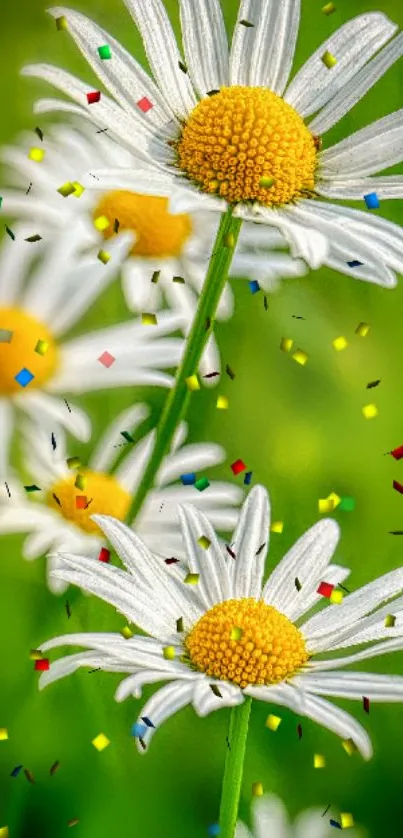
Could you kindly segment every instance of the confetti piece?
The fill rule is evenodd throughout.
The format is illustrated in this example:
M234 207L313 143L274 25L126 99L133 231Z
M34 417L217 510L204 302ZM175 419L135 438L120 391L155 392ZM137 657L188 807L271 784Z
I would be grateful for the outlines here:
M59 507L61 507L61 503L59 499L56 495L57 494L53 493L52 496L54 500L55 500Z
M270 188L276 183L276 179L272 177L268 176L262 176L259 181L259 186L263 188Z
M204 549L208 549L210 547L211 543L211 541L206 536L202 535L198 540L198 544Z
M215 838L215 836L219 836L221 831L219 824L212 824L208 826L207 835L208 833L209 838Z
M186 378L186 384L189 391L193 391L200 390L200 384L198 378L196 374Z
M34 148L31 148L28 155L29 159L35 162L41 162L44 158L45 154L45 150L40 148L32 147Z
M332 345L336 351L341 351L347 347L348 346L348 342L344 336L339 336L339 337L332 341Z
M228 409L229 405L229 401L227 397L222 395L217 397L216 407L223 410Z
M302 728L301 724L298 724L297 726L297 730L299 741L302 737Z
M159 277L160 279L161 270L155 270L152 276L151 282L155 284L158 283Z
M176 656L176 652L174 647L172 646L168 646L163 648L163 655L164 659L169 660L174 660Z
M346 740L342 741L342 746L348 755L350 756L355 752L357 751L357 747L352 739L351 738Z
M252 479L253 473L254 472L248 472L245 474L244 481L244 485L250 485Z
M53 776L60 767L60 760L59 762L58 760L54 762L50 769L50 775Z
M142 321L142 325L158 325L158 323L156 315L152 313L142 313L141 317Z
M8 485L5 481L5 484L7 492L9 498L11 498L11 496Z
M279 534L282 534L284 525L285 524L281 521L276 521L271 524L270 529L271 532Z
M330 603L333 604L340 604L343 600L343 596L344 596L342 592L337 590L333 590L330 595Z
M193 485L196 481L196 474L194 473L188 473L181 475L180 479L183 485Z
M24 485L24 489L27 493L31 493L37 491L41 491L40 487L39 487L35 484L31 484L33 485L25 486Z
M209 685L212 691L217 697L222 698L222 695L217 685L213 684L211 684Z
M172 280L173 282L181 284L185 284L185 279L179 276L174 276Z
M179 59L178 64L179 67L183 73L187 74L188 70L187 71L187 66L181 61Z
M35 234L31 236L24 239L26 242L30 243L34 243L39 241L42 240L42 236L39 235L39 234Z
M403 535L403 530L401 531L389 531L389 534L396 535Z
M376 209L380 207L380 203L377 195L376 192L373 192L363 196L365 202L368 209Z
M24 769L24 774L26 778L31 784L35 784L35 781L33 773L28 769Z
M239 24L244 26L248 28L254 28L254 24L248 21L243 19L244 20L239 21Z
M168 565L174 564L179 562L179 559L173 557L164 560L164 563Z
M25 388L35 377L27 368L23 368L15 377L15 379L20 386Z
M5 329L0 329L0 343L9 343L12 341L13 335L13 331L12 331Z
M15 767L10 774L10 776L14 778L18 776L23 767L23 765L19 765Z
M236 558L236 554L233 552L229 546L230 545L225 545L227 551L231 557L231 558L235 559Z
M365 337L368 333L370 328L369 324L362 322L360 323L359 323L355 331L356 334L362 337Z
M252 796L262 796L263 794L263 784L260 782L256 782L252 784Z
M46 341L42 340L38 340L34 351L38 354L42 356L44 356L47 352L49 348L49 343Z
M301 365L305 365L307 362L309 357L307 353L299 349L291 356L295 361Z
M391 614L387 615L386 616L385 621L384 623L385 627L394 627L395 625L396 620L396 616Z
M138 722L137 722L133 724L131 731L131 735L136 738L140 738L143 736L147 729L147 725L143 725Z
M110 220L104 215L98 217L94 219L93 223L97 230L101 232L105 231L110 225Z
M348 828L354 826L354 819L352 814L350 813L341 813L340 815L341 825L343 829Z
M237 475L246 469L246 465L244 463L241 459L238 459L230 466L232 471L234 475Z
M133 637L135 635L134 634L128 626L125 626L120 632L121 635L127 640Z
M333 54L328 51L327 51L322 55L321 59L325 66L329 69L333 68L337 63L337 59L336 58Z
M215 371L212 372L207 374L202 377L204 378L208 378L208 379L219 376L220 374L219 372Z
M403 494L403 485L399 482L394 480L393 483L393 488L398 492L401 494Z
M243 634L243 629L239 627L233 627L230 632L230 639L234 641L237 641L241 639Z
M114 363L116 359L109 352L105 351L98 359L98 360L101 364L107 368L111 367L113 363Z
M366 386L367 389L371 389L377 387L381 382L381 380L374 380L376 381L369 382Z
M87 496L83 496L80 495L76 496L75 501L76 509L85 509L87 505L87 500L88 502Z
M339 506L341 502L341 498L334 492L333 492L328 496L327 500L329 501L333 501L333 508L337 508L337 506Z
M389 453L395 458L393 459L399 460L403 458L403 445L394 449L390 452Z
M57 18L56 19L55 21L57 30L67 30L68 27L67 22L67 18L64 16L62 16Z
M26 195L28 195L31 189L33 184L32 185L32 181L29 185L28 189L26 193Z
M249 281L249 287L252 294L254 294L261 290L260 287L259 283L255 280L251 280L253 281Z
M71 819L67 822L67 826L69 827L73 827L79 824L80 822L78 818L73 818L75 819Z
M370 704L370 699L366 697L363 697L363 708L366 713L369 714Z
M226 373L230 378L232 380L236 379L235 378L235 374L230 366L227 363L226 368Z
M75 196L74 197L78 198L82 195L85 190L85 186L84 188L79 182L75 181L71 183L73 187L74 185L74 193L71 193Z
M207 94L208 96L212 96L217 94L221 91L218 89L213 89L215 90L208 91Z
M330 598L335 586L333 584L322 581L319 585L318 590L317 588L317 593L327 598Z
M29 656L30 660L41 660L43 657L43 653L40 651L42 650L34 649L30 651L30 655Z
M110 740L101 732L98 736L93 739L92 742L93 746L100 752L104 750L105 748L109 746L110 742Z
M302 588L302 587L301 583L297 577L296 577L294 581L295 586L297 591L300 592Z
M313 764L314 764L314 768L324 768L326 764L326 761L324 756L320 754L315 754Z
M98 560L102 562L107 563L110 561L110 552L107 548L103 547L102 547L98 556Z
M75 481L75 488L80 489L78 490L83 491L85 488L86 482L86 478L82 475L81 474L77 474Z
M302 316L292 315L292 318L302 320L306 320L306 318Z
M8 735L8 730L5 728L0 728L0 741L3 741L8 740L9 736Z
M108 252L102 249L98 252L97 256L98 260L102 262L103 264L107 264L110 260L111 256Z
M178 633L182 633L184 630L184 622L183 617L181 617L177 619L176 624L176 630Z
M0 838L9 838L9 833L8 826L5 826L0 828Z
M109 45L103 45L97 48L97 49L99 56L102 60L106 60L111 58L112 57L111 50Z
M264 296L264 308L267 312L268 308L268 301L267 296Z
M278 728L282 721L282 718L275 715L269 714L266 720L266 727L267 727L274 732L277 731Z
M319 499L318 504L318 508L319 512L323 514L326 513L333 511L334 507L334 501L335 500L326 498L327 499Z
M281 351L288 353L291 349L293 345L294 341L293 340L288 338L283 337L281 338L280 347Z
M93 104L99 102L101 97L101 92L99 91L92 91L86 94L88 104Z
M73 469L80 468L81 464L81 461L79 457L75 456L71 457L66 460L67 467L71 470Z
M233 249L235 245L235 237L233 233L228 233L224 238L223 246L230 249Z
M189 584L197 584L199 580L199 574L195 573L188 573L184 579L184 583Z
M340 502L339 507L340 511L353 511L355 508L355 499L351 497L343 497Z
M65 198L74 193L75 189L74 184L70 182L67 182L57 189L57 192L63 196Z
M153 106L153 105L147 97L144 97L136 103L139 108L143 113L147 113Z
M39 671L48 671L50 667L50 663L48 658L42 658L40 659L35 660L34 666L34 670Z
M329 822L331 826L340 829L342 829L341 824L334 820L335 819L329 819L331 820Z
M366 419L370 419L375 418L378 414L378 410L375 404L371 403L373 404L368 404L364 406L363 405L362 412L363 414Z
M194 485L197 490L201 492L207 489L210 485L209 481L206 477L202 477L195 481Z
M329 16L330 15L336 11L336 7L333 2L329 2L331 3L328 3L322 7L322 11L325 15Z
M352 268L358 267L363 265L364 264L357 260L347 261L347 265Z
M266 542L263 542L259 547L255 554L256 556L260 555L260 554L266 545Z

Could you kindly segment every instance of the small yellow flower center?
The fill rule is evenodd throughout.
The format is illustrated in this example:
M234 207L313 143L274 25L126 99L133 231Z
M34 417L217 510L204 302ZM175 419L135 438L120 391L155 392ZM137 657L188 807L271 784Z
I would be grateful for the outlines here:
M56 342L46 326L31 315L17 308L0 308L0 395L7 395L27 389L39 388L51 378L58 365L58 350Z
M190 115L176 144L179 166L204 192L217 193L230 203L256 201L267 206L283 205L315 189L316 150L314 138L297 112L278 95L265 88L234 86L221 88L220 92L199 102Z
M221 680L230 681L244 688L249 685L275 684L291 676L307 661L309 657L302 634L290 620L271 606L251 598L233 599L216 605L202 616L191 630L185 641L185 647L191 662L196 668L210 676Z
M54 484L48 491L47 501L50 506L57 509L66 519L74 523L83 530L92 534L98 534L102 532L90 516L97 514L110 515L120 520L124 520L129 507L131 498L128 492L124 490L113 476L103 473L94 472L84 469L79 469L78 474L85 479L82 489L76 487L77 471Z
M106 217L111 223L102 232L105 239L109 239L115 232L115 221L119 222L119 233L127 230L135 232L137 239L131 251L131 255L146 257L167 257L180 255L187 240L190 236L192 231L192 225L190 217L186 214L178 215L171 215L168 210L168 199L164 197L157 197L146 195L141 195L127 191L115 191L105 194L93 212L94 223L98 218Z

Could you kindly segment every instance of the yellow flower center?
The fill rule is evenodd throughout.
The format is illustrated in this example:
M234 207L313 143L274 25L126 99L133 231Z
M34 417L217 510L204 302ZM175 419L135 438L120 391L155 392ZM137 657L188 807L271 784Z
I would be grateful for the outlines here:
M204 99L194 108L185 125L176 146L179 165L204 192L217 193L231 203L251 201L257 201L266 206L273 206L285 204L314 189L315 181L316 155L315 140L296 111L279 96L266 88L234 86L221 88L220 92Z
M31 315L17 308L0 308L0 395L9 394L22 391L25 387L29 389L40 388L54 373L57 367L59 354L56 342L46 326Z
M124 520L129 507L131 498L128 492L124 490L113 476L103 473L94 472L82 468L77 472L85 481L82 489L76 487L77 471L54 484L48 491L47 501L50 506L57 509L66 519L74 523L86 532L97 534L101 532L99 528L90 516L96 514L110 515L120 520Z
M168 210L168 199L164 197L157 197L146 195L141 195L127 191L113 191L103 196L93 213L94 222L99 218L105 217L111 223L102 232L105 239L109 239L115 233L115 221L119 222L119 233L127 230L135 232L137 239L131 250L131 255L147 257L155 256L162 257L177 256L181 254L185 243L192 233L192 225L190 217L186 214L178 215L171 215Z
M218 679L232 682L243 688L249 685L275 684L291 676L307 661L309 657L302 634L291 621L273 607L251 598L245 598L238 600L232 599L216 605L202 616L191 630L185 641L185 647L191 662L198 670Z

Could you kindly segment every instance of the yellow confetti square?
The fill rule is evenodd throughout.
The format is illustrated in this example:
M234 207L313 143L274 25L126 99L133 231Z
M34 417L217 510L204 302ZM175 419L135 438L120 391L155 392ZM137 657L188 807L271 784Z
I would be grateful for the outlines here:
M262 796L263 794L263 784L260 782L256 782L252 784L252 796L256 797L257 796Z
M85 186L84 188L79 182L74 181L72 184L75 188L75 190L72 194L77 198L81 197L81 196L85 190Z
M100 752L104 750L105 748L109 746L110 742L110 740L102 733L99 734L99 735L92 740L92 743L96 749Z
M103 264L107 264L109 261L111 257L110 253L107 252L101 249L98 253L97 257Z
M200 390L200 384L198 378L199 377L195 374L185 379L186 380L186 384L189 391L193 391Z
M320 754L314 754L314 760L313 765L314 763L314 768L324 768L326 764L326 761L324 756Z
M32 147L34 148L31 148L28 155L29 159L30 159L36 162L41 162L43 159L45 155L45 150L40 148Z
M334 589L330 595L330 603L333 604L341 604L341 603L343 599L343 592L338 590Z
M319 499L318 504L318 508L320 513L325 514L323 513L328 513L334 510L334 500L332 499Z
M55 22L56 24L56 28L59 30L67 30L68 26L67 22L67 18L65 16L61 16L61 17L56 18Z
M35 347L35 352L40 355L43 356L46 354L49 348L49 342L41 340L38 340L38 341Z
M348 342L345 337L341 336L339 336L339 337L332 341L332 345L336 351L340 351L344 349L348 346Z
M266 721L266 727L273 731L277 731L278 728L282 721L282 718L275 715L269 714Z
M30 660L40 660L43 658L43 654L40 650L36 650L34 649L30 651L30 655L29 656Z
M78 468L81 466L81 461L79 457L75 456L76 457L71 457L66 460L67 466L70 470Z
M333 501L333 508L336 508L341 502L341 498L334 492L333 492L328 496L327 500L329 501Z
M187 584L197 584L199 580L199 574L195 573L188 573L183 581Z
M395 627L396 617L397 616L390 614L386 616L385 621L384 623L385 627Z
M284 524L282 521L277 521L272 523L270 527L270 531L274 533L280 534L283 532Z
M172 646L168 646L163 648L163 655L164 659L169 660L174 660L176 656L176 652L174 647Z
M357 747L352 739L351 738L346 740L342 741L342 746L348 755L350 756L355 752L357 751Z
M293 340L288 338L282 337L281 340L280 345L280 349L286 353L290 352L294 342Z
M363 416L367 419L375 418L378 414L378 410L375 404L368 404L364 406L363 406L362 410Z
M341 813L340 816L341 824L343 829L351 827L355 826L354 825L354 819L352 814L350 813Z
M66 198L75 192L75 188L72 182L67 182L57 189L57 192Z
M328 51L326 51L321 58L322 61L329 70L337 64L337 60L335 56L331 53Z
M333 2L329 2L331 3L328 3L322 7L322 11L325 15L329 15L336 11L336 7Z
M211 541L206 536L202 535L198 540L198 544L204 549L208 549L210 547L211 543Z
M233 627L231 630L230 635L230 639L236 641L240 640L242 637L243 633L243 629L238 627Z
M362 322L360 323L359 323L355 331L356 334L362 337L365 337L368 333L370 328L369 324Z
M8 730L5 728L0 728L0 741L3 741L8 740L9 736L8 735Z
M104 215L98 217L94 219L93 223L97 230L101 232L105 231L110 225L110 220Z
M75 487L81 491L85 489L86 482L86 478L82 475L81 474L77 474L75 481Z
M228 409L229 403L229 399L225 396L218 396L216 406L219 409Z
M235 237L233 233L229 233L225 236L224 241L224 246L228 248L234 248L235 244Z
M259 182L259 186L263 188L269 188L273 186L276 182L276 179L272 177L268 176L262 176Z
M309 355L300 349L293 353L292 357L295 361L301 365L305 365L307 363Z
M142 313L141 317L142 321L142 325L158 325L158 323L156 315L152 313Z
M134 634L128 626L125 626L120 632L121 635L127 640L134 636Z
M0 828L0 838L9 838L9 833L8 826L5 826Z

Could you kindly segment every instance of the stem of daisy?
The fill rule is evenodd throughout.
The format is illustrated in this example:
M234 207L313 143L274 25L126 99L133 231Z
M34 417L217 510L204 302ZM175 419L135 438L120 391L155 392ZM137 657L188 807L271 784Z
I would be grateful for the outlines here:
M222 789L219 820L220 830L220 838L233 838L235 831L237 819L245 753L252 699L246 696L244 702L231 710L228 740L229 744L226 756Z
M177 372L175 383L169 393L157 427L156 436L156 444L128 512L127 519L130 525L138 514L149 490L153 486L156 475L173 439L177 426L185 414L189 403L190 393L186 380L197 373L200 360L207 341L211 333L212 325L223 290L225 286L242 223L241 219L233 218L231 206L226 213L222 215L207 273L200 296L194 320L186 341L184 354Z

